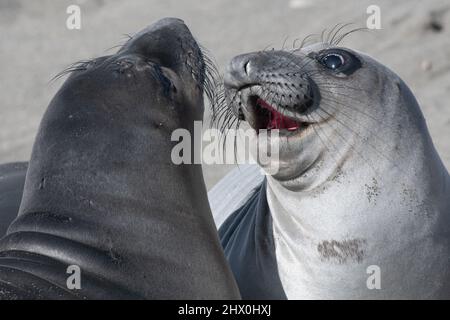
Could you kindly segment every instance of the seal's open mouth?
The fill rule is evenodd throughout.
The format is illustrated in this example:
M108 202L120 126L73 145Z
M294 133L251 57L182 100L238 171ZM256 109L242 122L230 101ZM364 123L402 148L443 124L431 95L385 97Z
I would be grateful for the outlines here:
M258 130L265 129L269 130L274 129L285 130L291 132L293 132L305 129L309 124L309 123L293 119L285 115L280 112L273 106L258 96L254 95L254 96L249 97L249 104L251 105L251 109L255 112L255 125L254 129L258 132Z

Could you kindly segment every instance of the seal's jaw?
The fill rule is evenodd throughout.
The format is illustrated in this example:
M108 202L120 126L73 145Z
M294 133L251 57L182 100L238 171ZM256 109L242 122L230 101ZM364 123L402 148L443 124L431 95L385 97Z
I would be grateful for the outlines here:
M303 131L309 127L313 121L303 114L296 110L292 110L289 106L283 105L274 99L271 99L269 95L263 91L264 89L259 86L252 86L238 89L233 93L228 90L226 94L228 98L228 105L239 115L240 119L247 122L252 129L258 134L262 131L278 130L281 135L291 136ZM312 100L308 100L308 102L304 108L306 109L312 106Z
M256 95L249 96L249 106L246 110L251 110L254 114L254 118L257 121L250 125L255 129L257 133L261 130L270 130L277 129L281 131L294 132L300 131L307 127L309 123L287 116L283 110L274 106L267 101L260 97Z
M293 66L302 65L306 63L303 59L311 59L307 57L299 57L283 51L274 52L258 52L241 55L233 58L229 65L224 79L225 95L229 106L240 119L248 122L251 127L257 131L262 129L266 130L279 129L281 134L287 134L298 133L316 121L308 115L319 105L320 93L316 84L303 70ZM280 69L275 69L272 65L276 65Z

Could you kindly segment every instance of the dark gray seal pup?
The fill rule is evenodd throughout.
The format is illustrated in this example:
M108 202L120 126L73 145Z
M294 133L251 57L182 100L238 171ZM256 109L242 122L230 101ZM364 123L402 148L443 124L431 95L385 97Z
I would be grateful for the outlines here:
M6 236L0 242L0 299L238 299L240 295L222 250L209 206L200 165L173 165L171 151L176 142L171 142L171 131L181 128L193 131L194 120L202 120L206 64L202 53L185 24L180 19L168 18L155 23L132 38L115 55L103 57L73 66L71 75L50 103L41 123L33 149L18 217L9 228ZM67 287L68 269L73 264L81 269L81 290L71 290Z
M308 46L292 52L275 50L239 55L232 60L225 76L225 92L229 114L247 122L254 129L279 129L278 141L270 139L269 144L279 143L279 157L261 167L277 173L268 175L262 187L253 190L248 181L257 182L258 170L253 170L253 178L236 178L233 194L247 194L237 211L228 210L218 197L211 198L212 209L217 218L222 243L244 298L335 299L415 299L450 298L450 177L435 149L417 101L407 86L394 72L367 55L344 47L331 41ZM246 169L241 169L240 177L248 176ZM255 143L266 143L257 136ZM216 190L211 194L230 194Z

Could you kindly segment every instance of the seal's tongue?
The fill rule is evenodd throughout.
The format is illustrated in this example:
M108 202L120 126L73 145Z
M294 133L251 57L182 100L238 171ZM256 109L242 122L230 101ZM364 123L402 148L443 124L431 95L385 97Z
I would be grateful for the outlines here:
M268 116L269 118L267 124L267 129L286 129L289 131L294 131L300 128L300 123L297 122L289 118L284 116L280 113L272 106L262 99L258 99L256 104L269 111Z

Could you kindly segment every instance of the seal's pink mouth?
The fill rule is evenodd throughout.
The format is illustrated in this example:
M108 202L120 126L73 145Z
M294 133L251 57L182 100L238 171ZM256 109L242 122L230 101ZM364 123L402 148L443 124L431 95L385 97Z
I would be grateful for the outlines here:
M256 106L265 111L261 113L260 118L262 120L260 124L261 129L285 129L289 131L295 131L301 128L301 123L291 119L283 115L279 112L271 105L259 97L256 102Z

